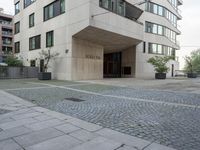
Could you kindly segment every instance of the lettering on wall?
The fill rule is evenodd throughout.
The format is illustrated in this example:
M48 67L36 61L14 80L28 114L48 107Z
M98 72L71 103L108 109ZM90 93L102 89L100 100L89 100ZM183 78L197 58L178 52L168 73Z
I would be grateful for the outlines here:
M89 59L95 59L100 60L102 58L100 56L92 55L88 55L90 54L86 55L86 58Z

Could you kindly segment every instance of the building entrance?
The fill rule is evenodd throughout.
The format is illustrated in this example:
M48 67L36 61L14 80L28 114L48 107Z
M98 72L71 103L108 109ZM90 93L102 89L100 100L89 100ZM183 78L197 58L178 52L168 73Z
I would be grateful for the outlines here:
M122 56L121 52L116 52L118 53L114 53L104 54L104 78L120 78L121 76L121 56Z

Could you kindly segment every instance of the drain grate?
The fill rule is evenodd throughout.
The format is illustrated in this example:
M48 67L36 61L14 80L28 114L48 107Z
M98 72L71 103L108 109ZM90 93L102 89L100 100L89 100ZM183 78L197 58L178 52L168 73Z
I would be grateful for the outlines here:
M67 100L75 102L81 102L85 101L85 100L77 98L71 98L73 97L69 98L65 98L65 100Z

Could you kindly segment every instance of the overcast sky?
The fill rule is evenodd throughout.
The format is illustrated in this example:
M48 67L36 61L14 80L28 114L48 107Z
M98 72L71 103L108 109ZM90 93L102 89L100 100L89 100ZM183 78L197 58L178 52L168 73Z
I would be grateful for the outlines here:
M189 55L191 51L196 49L200 48L200 0L183 0L184 4L184 5L180 7L180 8L182 12L183 20L178 22L180 27L179 27L183 35L179 36L179 40L181 45L181 50L177 52L179 59L181 63L181 69L184 65L183 57L186 55ZM14 11L13 2L15 0L0 0L0 7L4 8L5 12L14 14L13 13Z

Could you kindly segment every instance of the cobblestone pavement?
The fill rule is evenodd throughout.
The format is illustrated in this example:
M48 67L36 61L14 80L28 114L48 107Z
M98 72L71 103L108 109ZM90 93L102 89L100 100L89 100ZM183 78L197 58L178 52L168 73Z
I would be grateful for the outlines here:
M40 106L54 110L98 125L147 140L168 146L180 150L199 150L200 146L200 94L195 94L184 92L152 90L145 89L135 89L93 84L87 84L83 85L77 84L61 84L47 83L44 88L21 89L7 90L8 92L28 100ZM75 100L78 99L84 101L78 102L70 101L69 99ZM43 87L44 83L37 83L39 85Z
M9 113L4 114L0 114L0 150L176 150L171 148L152 142L135 137L125 134L97 125L63 114L40 107L39 107L20 98L7 93L0 90L0 108L3 107L7 110L12 109L13 111Z

